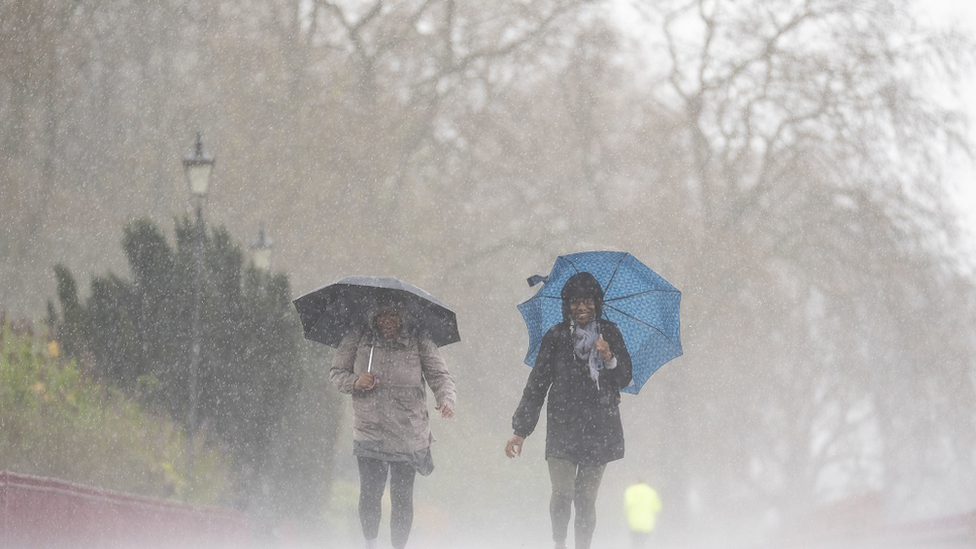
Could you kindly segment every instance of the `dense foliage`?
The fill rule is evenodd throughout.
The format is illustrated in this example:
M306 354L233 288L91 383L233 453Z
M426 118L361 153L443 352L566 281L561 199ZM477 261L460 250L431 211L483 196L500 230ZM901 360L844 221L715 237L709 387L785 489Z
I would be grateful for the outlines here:
M300 378L299 346L302 331L289 298L290 290L286 274L272 275L244 265L243 253L223 228L202 237L202 277L200 303L200 361L198 379L198 423L228 447L242 476L241 505L246 505L258 483L268 472L273 433L280 425L286 408L298 393ZM94 377L140 399L147 405L162 410L189 429L190 382L189 367L193 343L192 318L195 302L194 281L194 224L185 219L176 226L176 246L171 248L165 237L149 220L141 219L126 225L122 242L132 275L131 281L113 274L92 279L90 297L82 302L70 271L64 266L55 267L63 320L56 324L67 355L91 363Z
M184 499L197 503L214 504L230 503L233 493L233 475L229 456L225 456L214 446L206 444L204 436L197 437L193 476L199 479L193 491L189 491L185 437L180 425L167 417L148 412L137 401L118 390L97 382L82 365L63 356L57 341L34 333L29 325L21 324L16 330L4 319L0 328L0 468L26 474L55 477L116 490L154 497Z

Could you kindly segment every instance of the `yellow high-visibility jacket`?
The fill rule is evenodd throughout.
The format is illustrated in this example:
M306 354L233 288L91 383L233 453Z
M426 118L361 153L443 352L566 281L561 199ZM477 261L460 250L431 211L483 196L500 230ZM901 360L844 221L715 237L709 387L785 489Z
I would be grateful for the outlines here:
M625 489L625 511L629 526L632 531L645 533L650 532L655 528L656 516L662 509L662 504L655 490L645 483L637 483Z

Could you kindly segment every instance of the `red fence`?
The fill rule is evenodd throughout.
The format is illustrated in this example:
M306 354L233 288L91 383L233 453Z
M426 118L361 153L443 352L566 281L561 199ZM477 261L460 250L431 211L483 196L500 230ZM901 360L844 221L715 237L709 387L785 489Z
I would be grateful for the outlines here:
M0 548L36 549L87 548L107 549L122 548L154 549L189 548L237 549L251 547L251 529L247 515L226 509L198 506L110 491L59 480L0 471Z

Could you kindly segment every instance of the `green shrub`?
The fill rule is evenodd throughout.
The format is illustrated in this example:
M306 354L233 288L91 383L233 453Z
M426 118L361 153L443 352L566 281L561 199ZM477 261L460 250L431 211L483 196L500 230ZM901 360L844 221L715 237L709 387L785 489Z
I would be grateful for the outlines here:
M79 368L76 362L62 359L58 342L35 336L29 324L16 330L4 319L0 325L0 468L24 474L54 477L79 483L148 496L186 500L196 503L215 504L227 503L232 496L232 482L228 458L204 443L204 432L197 435L194 446L194 483L189 483L186 467L186 445L183 431L170 419L146 412L140 405L117 390L95 382Z

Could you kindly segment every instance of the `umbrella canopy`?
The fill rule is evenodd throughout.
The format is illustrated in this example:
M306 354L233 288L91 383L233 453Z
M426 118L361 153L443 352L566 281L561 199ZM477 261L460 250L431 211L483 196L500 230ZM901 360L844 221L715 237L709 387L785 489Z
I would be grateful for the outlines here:
M590 272L604 289L603 317L617 324L621 331L633 364L633 383L622 391L636 394L653 373L668 361L682 354L679 325L679 309L681 293L663 278L628 253L598 251L577 253L558 257L548 277L536 276L528 278L530 286L543 281L542 286L534 296L518 306L529 331L529 347L524 363L534 367L543 336L554 325L563 321L561 291L567 280L578 272Z
M395 299L403 304L405 321L425 334L438 346L446 345L460 340L455 313L448 306L424 290L395 278L353 275L346 277L301 296L293 301L301 319L306 339L337 347L348 331L358 325L365 325L369 311L379 304Z

